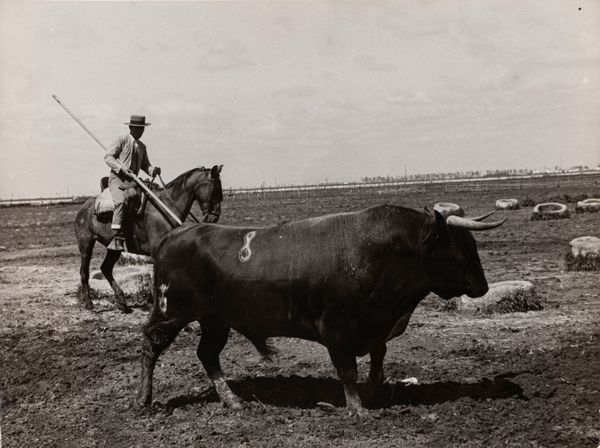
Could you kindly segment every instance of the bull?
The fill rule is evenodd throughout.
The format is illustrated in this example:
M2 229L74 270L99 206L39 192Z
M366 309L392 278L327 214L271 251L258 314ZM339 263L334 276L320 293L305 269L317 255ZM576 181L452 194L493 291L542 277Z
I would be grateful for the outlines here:
M155 253L155 292L153 309L143 329L142 374L135 405L141 407L150 405L152 400L152 376L157 359L187 324L198 320L202 330L197 355L225 406L241 407L241 399L232 392L226 382L218 358L232 327L259 347L270 337L295 337L318 342L325 346L344 387L346 403L351 412L364 413L363 405L357 391L357 356L370 355L369 385L375 388L383 383L383 365L387 341L403 333L416 306L430 291L445 299L465 294L471 297L479 297L487 292L488 287L471 230L488 230L499 226L506 221L483 222L488 215L477 218L450 216L391 205L382 205L355 212L326 215L263 228L235 227L212 224L201 224L174 229L162 240Z

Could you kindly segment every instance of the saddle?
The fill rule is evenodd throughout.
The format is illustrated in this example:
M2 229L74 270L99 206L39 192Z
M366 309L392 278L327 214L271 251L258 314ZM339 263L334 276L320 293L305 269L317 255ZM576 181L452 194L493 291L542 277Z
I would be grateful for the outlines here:
M100 186L101 192L96 197L94 208L94 212L98 220L103 222L107 221L111 221L114 210L114 204L110 190L108 187L108 177L103 177L100 181ZM137 207L137 211L133 215L138 216L143 215L148 199L147 194L141 190L137 184L133 181L123 182L123 184L120 188L125 191L125 206L126 210L131 210ZM158 190L158 186L145 181L149 188Z
M99 193L96 197L94 208L94 212L97 218L102 221L112 220L112 216L114 211L114 203L109 188L106 188Z

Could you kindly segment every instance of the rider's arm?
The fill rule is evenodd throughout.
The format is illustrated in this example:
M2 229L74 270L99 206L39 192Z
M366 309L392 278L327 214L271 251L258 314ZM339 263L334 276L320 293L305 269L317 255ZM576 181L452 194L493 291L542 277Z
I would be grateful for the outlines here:
M153 177L154 176L158 174L160 174L160 168L152 166L149 161L147 153L147 152L144 148L144 155L142 160L141 169L145 171L148 175Z
M154 168L152 166L149 161L146 148L144 148L142 161L141 162L141 169L147 173L148 175L152 176Z
M124 139L120 136L110 147L105 156L104 160L109 167L110 167L113 172L118 173L123 170L121 166L117 160L122 150Z

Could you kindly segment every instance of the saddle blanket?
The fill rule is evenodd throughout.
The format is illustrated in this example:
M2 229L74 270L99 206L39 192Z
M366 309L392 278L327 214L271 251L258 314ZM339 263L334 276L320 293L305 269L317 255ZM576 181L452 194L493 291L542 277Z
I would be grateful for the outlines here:
M101 193L96 196L95 206L94 210L96 215L100 215L105 216L112 214L114 211L114 205L111 193L109 188L105 188Z

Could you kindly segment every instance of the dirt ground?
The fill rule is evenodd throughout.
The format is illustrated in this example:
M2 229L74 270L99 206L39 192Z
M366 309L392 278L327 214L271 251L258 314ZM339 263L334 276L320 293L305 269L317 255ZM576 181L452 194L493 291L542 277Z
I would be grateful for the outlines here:
M600 235L600 214L573 215L569 220L530 222L531 208L496 213L510 218L502 228L477 234L480 255L489 282L508 280L531 280L543 304L543 311L487 316L471 316L444 309L443 300L431 295L417 309L405 334L389 343L385 366L387 385L366 417L349 416L344 407L343 391L324 348L315 343L294 339L274 339L279 355L270 365L261 361L250 344L234 332L220 358L233 390L248 402L240 412L222 408L195 354L199 327L189 326L159 360L154 379L154 405L141 413L128 407L136 391L140 370L141 327L149 311L139 306L131 315L120 314L107 300L98 300L93 311L84 310L77 301L79 259L71 228L78 206L0 208L0 293L0 363L1 439L3 447L53 447L244 446L437 447L594 447L600 445L600 272L567 272L564 260L570 239L585 235ZM338 192L317 197L263 199L225 198L221 224L264 225L332 212L354 210L377 203L394 203L420 208L438 201L458 202L472 215L490 210L498 197L543 198L558 192L532 191L451 194L376 192L351 195ZM104 249L96 247L92 270L98 270ZM360 377L365 380L369 357L359 359ZM401 379L415 377L419 383L405 385ZM576 190L557 193L579 194Z

